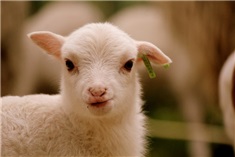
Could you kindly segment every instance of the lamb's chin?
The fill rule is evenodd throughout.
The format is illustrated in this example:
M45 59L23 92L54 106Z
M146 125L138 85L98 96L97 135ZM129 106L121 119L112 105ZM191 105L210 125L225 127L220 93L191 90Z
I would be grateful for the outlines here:
M88 110L92 113L91 114L95 115L96 116L102 116L106 115L111 112L111 109L112 111L114 105L113 100L106 100L108 101L94 103L88 104L87 105Z

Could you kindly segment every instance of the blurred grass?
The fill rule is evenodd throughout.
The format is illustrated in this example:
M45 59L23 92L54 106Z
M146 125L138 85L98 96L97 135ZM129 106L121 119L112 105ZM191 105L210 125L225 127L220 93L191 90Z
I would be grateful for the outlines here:
M180 140L174 140L174 141L166 139L156 138L151 138L149 142L150 146L150 151L149 149L148 157L187 157L188 155L186 149L186 145L187 145L186 141Z
M129 6L135 5L138 4L143 4L150 3L147 1L87 1L90 3L95 5L100 9L101 9L104 14L104 15L106 19L108 18L120 10ZM40 8L49 3L54 2L52 1L30 1L31 5L30 13L31 15L36 13L36 12L40 10ZM86 2L84 1L77 1L78 3L81 2Z
M156 79L152 79L146 78L142 81L144 93L144 98L142 98L146 101L144 106L144 110L148 116L154 119L165 120L181 121L184 119L183 118L177 104L178 104L177 97L176 99L175 95L170 88L170 86L165 81L160 79L158 75Z
M150 3L146 1L91 1L91 3L92 3L100 8L103 12L106 18L108 18L120 10L127 7L138 4L141 4Z
M30 16L36 13L45 5L53 1L30 1L31 5L30 10L29 12Z
M224 131L222 126L193 123L178 122L172 121L149 119L148 123L149 125L149 135L150 133L149 142L150 149L148 157L160 156L161 157L165 157L180 156L185 157L189 156L188 152L188 141L195 141L203 143L205 142L211 144L209 145L211 148L213 157L233 157L234 155L232 146L230 145L230 141ZM197 136L191 137L188 131L188 125L194 125L200 130L204 130L206 134L206 137ZM225 151L224 153L223 155L223 151Z

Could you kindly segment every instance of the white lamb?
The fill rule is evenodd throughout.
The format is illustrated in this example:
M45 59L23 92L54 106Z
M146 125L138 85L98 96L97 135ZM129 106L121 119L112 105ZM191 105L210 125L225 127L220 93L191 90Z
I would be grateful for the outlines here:
M224 65L220 73L219 84L219 90L220 106L222 110L224 118L225 129L227 133L233 144L235 151L235 51L234 51L227 60Z
M138 57L144 54L154 63L162 65L171 63L171 59L161 52L157 47L150 43L134 40L122 31L110 24L106 23L99 23L95 24L89 24L77 30L67 37L65 37L49 32L36 32L29 34L29 37L39 46L49 54L54 56L60 61L62 70L61 87L61 91L59 95L31 95L22 97L10 96L2 98L2 156L12 156L16 155L29 156L49 155L50 156L97 156L101 157L112 156L143 156L146 152L146 141L145 117L142 111L141 88L137 71L137 66L142 60Z

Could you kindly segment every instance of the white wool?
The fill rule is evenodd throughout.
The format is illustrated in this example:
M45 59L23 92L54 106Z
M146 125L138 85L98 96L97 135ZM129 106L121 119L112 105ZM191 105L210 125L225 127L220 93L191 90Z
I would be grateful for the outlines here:
M145 121L145 117L142 111L141 89L136 66L140 61L138 58L139 54L145 54L150 58L153 63L162 64L168 64L172 61L156 47L148 42L135 41L126 34L111 24L105 23L99 23L86 25L72 33L67 38L50 32L33 32L29 36L34 42L49 54L54 56L60 61L62 70L61 91L59 95L31 95L22 97L10 96L2 98L2 156L9 156L13 155L32 156L46 155L53 156L97 156L101 157L108 156L144 156L146 145L145 134L146 136ZM129 66L133 63L133 67Z
M102 119L94 119L89 121L81 120L76 114L66 114L61 107L57 106L61 103L61 97L58 95L51 96L47 95L29 95L31 96L17 97L11 97L11 96L3 98L2 115L2 155L5 156L17 155L30 156L40 155L63 156L69 156L73 155L82 156L114 156L135 155L142 156L139 154L143 153L142 142L144 142L141 136L144 136L144 129L142 125L144 122L144 118L142 114L135 116L136 120L126 119L124 124L121 119L103 121Z
M235 50L229 57L225 63L224 64L222 69L220 73L219 84L219 89L220 107L221 107L224 119L225 129L235 148L235 108L235 104L233 104L232 97L235 96L235 95L233 95L232 91L235 85L235 81L233 77L235 70Z

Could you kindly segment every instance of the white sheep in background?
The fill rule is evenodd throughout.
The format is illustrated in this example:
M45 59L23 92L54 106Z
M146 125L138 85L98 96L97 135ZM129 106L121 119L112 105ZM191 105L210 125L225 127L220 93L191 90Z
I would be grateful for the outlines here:
M39 155L62 156L97 156L101 157L108 156L143 156L145 153L146 141L144 137L146 133L145 124L145 117L142 111L141 88L137 71L137 66L140 62L139 56L143 54L147 55L151 62L161 65L171 63L170 59L151 43L134 40L122 31L110 24L106 23L99 23L95 24L89 24L77 30L67 37L65 37L49 32L35 32L28 35L32 40L49 54L54 56L60 61L62 70L61 87L61 91L59 95L31 95L22 97L12 96L2 97L2 156L21 155L34 156Z
M224 65L221 71L219 81L219 91L220 105L223 113L224 119L225 129L227 133L233 144L235 150L235 51L234 51L227 60Z

